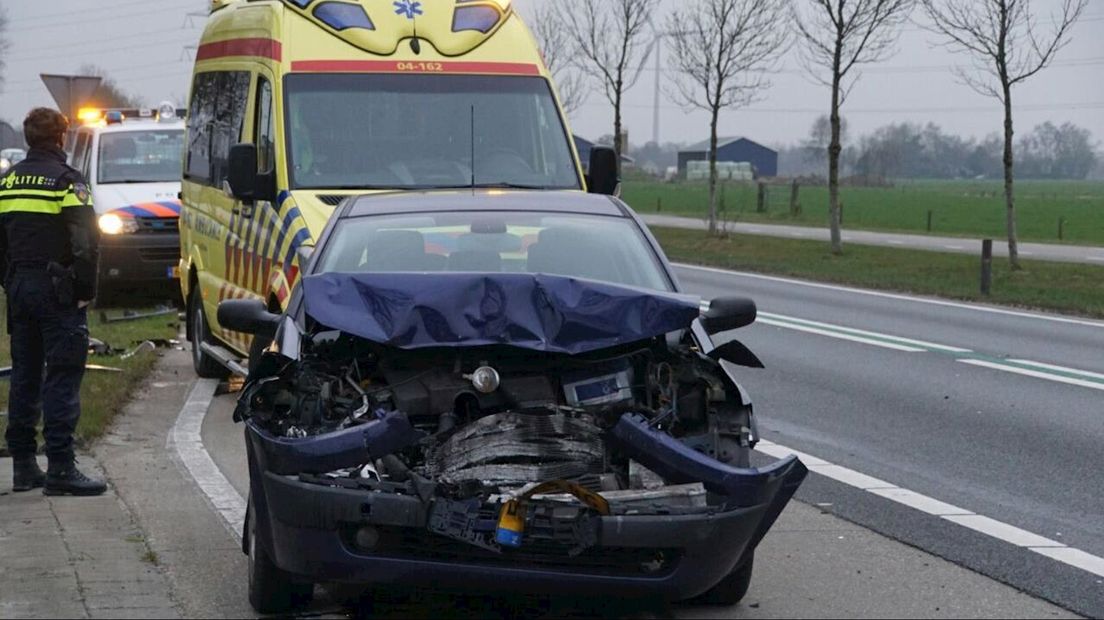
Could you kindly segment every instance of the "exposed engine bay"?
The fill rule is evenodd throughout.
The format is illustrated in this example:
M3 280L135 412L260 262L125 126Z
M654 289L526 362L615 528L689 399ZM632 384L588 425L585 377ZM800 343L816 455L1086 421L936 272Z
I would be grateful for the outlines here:
M745 469L756 438L750 405L718 362L700 353L688 335L680 343L661 336L627 346L574 356L501 347L464 348L405 351L336 331L324 331L304 339L297 362L269 353L242 396L235 416L261 428L271 440L268 468L275 473L317 485L417 496L429 507L428 528L435 533L495 552L521 545L522 531L530 542L540 538L576 555L595 540L587 519L604 515L703 513L725 508L734 500L724 475L696 475L696 458ZM674 459L650 442L658 441L683 454Z

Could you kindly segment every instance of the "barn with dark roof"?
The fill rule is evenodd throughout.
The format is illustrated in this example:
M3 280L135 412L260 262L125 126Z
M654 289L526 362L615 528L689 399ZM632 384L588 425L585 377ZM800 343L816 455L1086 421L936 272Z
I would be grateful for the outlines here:
M719 162L747 162L751 163L758 177L775 177L778 173L778 155L776 151L743 137L726 137L718 139L717 158ZM709 157L710 141L707 140L681 150L678 155L679 174L685 179L687 171L687 163L691 161L707 161Z

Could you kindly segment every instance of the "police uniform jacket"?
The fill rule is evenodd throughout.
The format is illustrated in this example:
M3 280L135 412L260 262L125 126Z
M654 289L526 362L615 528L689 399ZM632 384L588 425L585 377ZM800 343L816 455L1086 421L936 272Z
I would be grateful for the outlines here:
M65 152L56 149L30 149L26 158L0 177L0 270L6 286L13 269L21 265L45 267L54 262L71 269L74 277L74 300L87 301L95 298L98 271L99 231L89 189L81 174L67 164Z

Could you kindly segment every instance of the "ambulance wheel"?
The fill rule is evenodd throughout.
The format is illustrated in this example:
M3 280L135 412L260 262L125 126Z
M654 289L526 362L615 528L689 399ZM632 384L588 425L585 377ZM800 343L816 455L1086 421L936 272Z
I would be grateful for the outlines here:
M308 606L313 599L314 585L310 583L295 582L288 573L279 569L258 542L256 534L256 520L251 501L250 503L247 531L248 541L248 592L250 604L256 612L263 614L283 614L296 608Z
M228 371L213 358L202 350L201 343L212 343L212 336L205 315L200 288L198 283L193 286L188 307L188 333L192 346L192 353L193 365L196 373L199 377L209 379L223 379L228 375Z
M696 604L719 606L732 606L743 600L749 590L753 572L754 558L753 552L737 567L719 583L710 590L691 601Z

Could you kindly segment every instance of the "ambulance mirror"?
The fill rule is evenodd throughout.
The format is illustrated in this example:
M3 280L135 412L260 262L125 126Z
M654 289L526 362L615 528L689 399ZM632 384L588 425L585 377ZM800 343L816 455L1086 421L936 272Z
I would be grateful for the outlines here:
M255 144L244 143L232 146L229 153L228 172L228 181L234 197L243 201L251 201L255 199L257 180L257 152Z
M588 188L590 193L606 195L616 195L620 182L620 177L616 152L611 147L592 147L590 155L588 182Z

